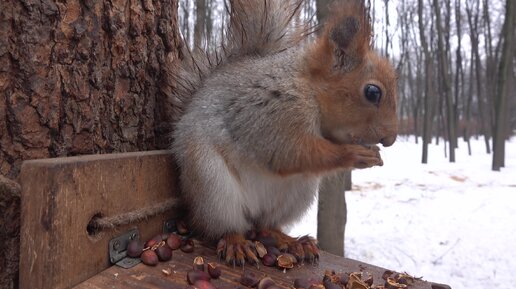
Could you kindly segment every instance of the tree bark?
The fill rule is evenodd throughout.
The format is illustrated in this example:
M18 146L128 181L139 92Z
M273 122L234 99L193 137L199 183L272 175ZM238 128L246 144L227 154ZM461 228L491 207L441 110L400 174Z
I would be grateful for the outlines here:
M344 234L346 221L347 211L345 199L345 190L351 190L351 171L339 172L335 176L323 178L318 194L318 213L317 236L321 249L325 250L336 255L344 256ZM327 0L316 0L316 13L319 23L329 15L328 5L332 2Z
M499 171L501 167L505 167L505 142L507 135L508 113L507 115L508 93L508 80L512 71L511 66L513 58L512 48L514 41L514 0L506 0L506 11L503 29L503 45L498 74L498 87L495 102L495 124L493 130L494 134L493 141L493 150L492 169L495 171Z
M86 154L160 149L168 147L173 107L170 96L175 84L172 78L179 56L180 41L177 23L177 0L139 1L130 0L122 1L60 1L45 0L41 1L2 1L0 12L0 91L2 97L0 104L0 174L15 180L23 160ZM7 220L4 215L0 220L0 227L11 221L13 226L19 226L19 220ZM17 249L2 246L2 252ZM17 272L6 272L12 276Z
M339 256L344 256L344 241L345 227L347 219L347 208L345 200L345 188L350 182L346 179L346 175L350 175L352 174L339 173L324 178L319 188L318 209L317 221L318 219L317 235L319 246L326 251Z

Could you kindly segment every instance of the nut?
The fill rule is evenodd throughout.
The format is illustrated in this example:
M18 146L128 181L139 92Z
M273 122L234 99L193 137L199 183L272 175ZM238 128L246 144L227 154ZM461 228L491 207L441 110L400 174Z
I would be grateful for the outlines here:
M196 282L201 280L204 281L210 281L211 278L209 274L203 271L196 270L192 270L187 273L187 280L189 284L195 285Z
M240 281L241 284L248 287L256 287L260 280L253 272L247 271L242 274Z
M275 266L277 257L271 254L267 254L263 256L262 261L263 265L270 267L271 267Z
M194 251L194 243L192 239L186 239L182 244L180 248L181 250L182 251L186 253L190 253Z
M181 242L181 237L175 234L170 234L167 239L166 242L166 243L172 250L176 250L180 248L181 246L182 240Z
M199 280L195 282L194 286L199 289L216 289L216 287L208 281L203 280Z
M282 254L280 250L276 247L272 246L267 246L269 247L266 247L267 252L272 254L276 256L278 256Z
M172 250L167 246L160 246L162 247L158 247L155 251L160 261L169 261L172 257Z
M150 266L154 266L158 264L159 260L157 255L154 251L150 250L147 250L143 252L140 257L143 263Z
M388 289L402 289L407 288L407 285L401 284L398 283L394 278L390 277L388 277L385 283L385 288Z
M259 241L255 241L255 247L259 257L262 258L267 254L267 250L264 245L260 242Z
M127 255L130 257L136 258L140 256L143 252L144 247L142 243L140 241L136 240L133 240L129 242L127 246Z
M296 257L291 254L285 253L281 255L277 257L277 263L278 267L283 268L289 269L294 267L294 264L298 263Z
M178 234L183 235L185 235L189 233L189 231L187 227L185 222L183 221L179 221L176 225Z
M193 263L193 269L195 270L204 271L204 261L203 257L199 256L198 256L194 258Z
M211 262L213 263L208 263L208 267L207 265L209 275L214 279L218 279L220 277L221 273L221 269L216 264L216 263Z
M257 289L266 289L271 288L271 287L276 285L276 283L269 277L265 277L260 280L258 284Z

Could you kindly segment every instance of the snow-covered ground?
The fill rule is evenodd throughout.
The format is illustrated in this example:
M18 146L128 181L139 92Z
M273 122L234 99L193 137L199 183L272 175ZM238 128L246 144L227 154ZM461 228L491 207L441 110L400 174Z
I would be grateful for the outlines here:
M439 146L430 145L429 164L421 165L421 145L415 145L414 140L401 137L391 148L382 148L383 167L353 171L353 190L346 193L348 209L348 220L345 237L345 253L347 257L399 271L405 271L416 276L422 276L426 280L448 284L454 289L494 288L501 289L513 288L516 283L516 138L506 143L506 167L499 172L491 171L491 155L485 154L485 146L482 140L472 141L472 156L468 156L466 144L460 141L455 163L450 163L444 156L443 141ZM316 234L316 206L313 206L304 219L290 229L291 235Z

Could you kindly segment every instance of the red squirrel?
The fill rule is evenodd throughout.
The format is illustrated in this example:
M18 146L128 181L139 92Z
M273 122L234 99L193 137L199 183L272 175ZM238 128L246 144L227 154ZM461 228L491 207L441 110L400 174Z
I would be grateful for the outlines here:
M371 27L364 1L350 0L337 1L331 7L331 15L313 40L309 42L304 29L296 29L294 22L302 1L266 0L233 0L229 3L230 19L225 40L213 59L205 53L184 62L185 68L178 79L178 89L175 97L182 101L181 116L175 126L172 149L176 157L180 172L181 199L187 211L190 228L200 237L208 240L219 241L218 252L228 263L257 262L256 253L244 234L250 230L272 238L276 246L293 254L298 258L315 259L318 255L316 240L310 237L294 238L283 233L281 228L300 218L314 201L322 176L341 170L383 165L377 144L387 147L394 143L397 133L397 88L395 71L389 61L376 53L371 46Z

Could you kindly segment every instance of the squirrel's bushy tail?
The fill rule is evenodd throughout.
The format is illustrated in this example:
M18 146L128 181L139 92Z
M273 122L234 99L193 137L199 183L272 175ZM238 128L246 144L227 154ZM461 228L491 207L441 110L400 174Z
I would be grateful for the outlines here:
M170 102L173 107L174 122L182 115L184 107L188 104L194 94L202 84L203 79L207 77L215 68L225 63L230 59L249 56L264 56L274 54L296 45L312 32L313 28L305 23L295 23L299 12L305 0L229 0L225 3L229 19L228 23L224 23L224 40L220 43L210 44L216 47L215 52L211 53L197 48L192 50L185 47L182 52L181 67L179 73L172 73L170 78L174 80L175 84L171 92Z
M230 16L230 20L226 30L226 41L225 46L227 57L246 55L252 55L263 56L276 53L283 50L296 45L307 35L308 27L302 23L295 23L295 20L304 2L303 0L229 0L230 6L228 10Z

